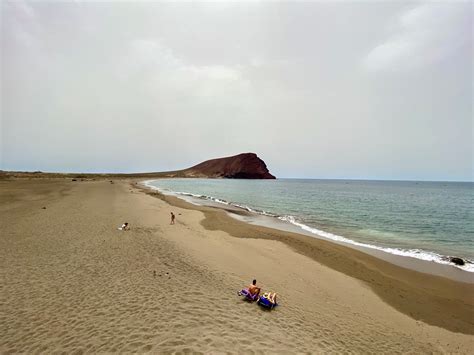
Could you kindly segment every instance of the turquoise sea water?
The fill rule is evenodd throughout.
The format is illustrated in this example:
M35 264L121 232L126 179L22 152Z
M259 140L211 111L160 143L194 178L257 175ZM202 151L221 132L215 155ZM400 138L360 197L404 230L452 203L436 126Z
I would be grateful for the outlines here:
M377 181L290 179L264 180L199 179L162 179L147 182L148 186L157 188L163 192L194 199L197 204L211 201L223 204L230 204L253 212L273 217L321 237L341 242L384 251L389 253L444 263L448 263L446 256L459 256L474 262L474 183L439 182ZM467 271L474 272L474 264L469 263L462 268Z

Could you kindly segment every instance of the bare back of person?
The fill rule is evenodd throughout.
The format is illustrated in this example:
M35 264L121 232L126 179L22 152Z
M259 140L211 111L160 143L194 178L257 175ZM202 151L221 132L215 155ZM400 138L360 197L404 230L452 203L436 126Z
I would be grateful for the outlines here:
M258 295L260 292L260 288L255 285L257 284L251 284L248 288L250 294L254 295Z

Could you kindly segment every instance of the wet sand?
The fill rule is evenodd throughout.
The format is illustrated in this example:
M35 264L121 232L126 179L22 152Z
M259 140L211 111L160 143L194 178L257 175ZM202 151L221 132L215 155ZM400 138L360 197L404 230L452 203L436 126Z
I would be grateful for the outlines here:
M270 353L316 352L393 353L469 353L474 344L473 305L474 285L408 270L346 247L301 235L246 224L229 217L226 212L207 207L197 207L180 200L152 193L148 194L128 181L75 181L62 179L0 180L0 264L1 289L0 296L0 352L7 352L186 352L222 352L241 353L253 350ZM278 292L280 306L270 313L240 299L235 292L256 277L264 289ZM125 233L116 229L127 220L133 229ZM176 225L169 225L169 217L171 210L177 215Z

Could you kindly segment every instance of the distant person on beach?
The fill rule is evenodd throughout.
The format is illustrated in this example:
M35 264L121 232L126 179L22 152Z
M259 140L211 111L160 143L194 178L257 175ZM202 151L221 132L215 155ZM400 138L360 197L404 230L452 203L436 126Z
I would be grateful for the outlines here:
M123 223L121 227L118 228L119 230L126 231L130 230L130 226L128 222L124 222L126 223Z
M251 295L258 296L260 294L261 288L256 285L257 281L255 279L251 282L253 283L248 287L248 290Z
M171 223L169 224L173 224L171 225L175 224L175 216L173 212L171 212Z

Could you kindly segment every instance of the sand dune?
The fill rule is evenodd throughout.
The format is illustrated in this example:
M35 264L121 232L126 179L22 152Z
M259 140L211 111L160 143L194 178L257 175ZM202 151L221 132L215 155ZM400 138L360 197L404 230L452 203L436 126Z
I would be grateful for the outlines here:
M209 231L202 224L204 212L171 206L164 201L145 194L125 181L111 184L107 181L72 182L59 180L1 181L0 294L0 352L5 353L65 352L71 353L120 352L218 352L241 353L245 352L288 353L298 352L397 353L470 353L474 336L454 332L417 321L391 307L362 282L318 263L278 241L236 238L221 230ZM265 311L239 298L235 292L255 276L265 289L278 291L281 305L273 311ZM132 230L124 233L116 229L125 221L131 223ZM169 225L169 211L177 215L177 225Z

